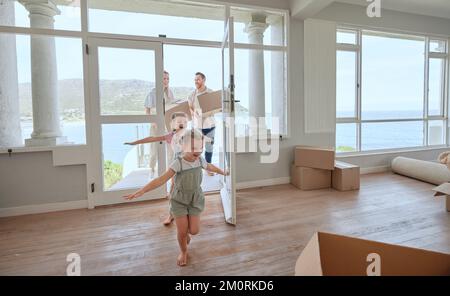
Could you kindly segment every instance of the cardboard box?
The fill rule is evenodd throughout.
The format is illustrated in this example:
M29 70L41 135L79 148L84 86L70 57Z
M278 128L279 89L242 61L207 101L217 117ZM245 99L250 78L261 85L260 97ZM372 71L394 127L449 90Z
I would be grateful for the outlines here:
M335 165L335 149L304 146L297 146L295 149L295 165L301 167L307 167L321 169L329 170L333 170Z
M433 195L436 196L445 196L446 198L446 209L449 213L450 211L450 183L444 183L439 186L434 188L433 191L437 192Z
M318 232L312 238L303 250L296 263L295 270L295 275L300 276L364 276L368 275L372 276L376 275L387 276L417 276L421 275L432 276L437 276L450 275L450 254L439 253L425 250L412 248L349 237L333 234Z
M208 93L207 93L197 96L198 101L199 105L202 110L202 113L203 117L207 117L215 113L221 112L222 108L222 90L218 90L220 91L216 91Z
M298 188L302 190L311 190L329 188L331 187L331 171L319 169L303 167L299 167L293 164L291 168L291 183Z
M188 119L188 121L192 120L191 116L191 112L187 101L180 102L182 103L171 105L173 106L167 106L167 108L165 114L165 121L166 127L168 131L171 131L171 120L172 114L178 112L182 112L186 114Z
M334 169L332 173L332 187L337 190L341 191L358 190L360 187L360 170L359 166L339 161L336 161Z

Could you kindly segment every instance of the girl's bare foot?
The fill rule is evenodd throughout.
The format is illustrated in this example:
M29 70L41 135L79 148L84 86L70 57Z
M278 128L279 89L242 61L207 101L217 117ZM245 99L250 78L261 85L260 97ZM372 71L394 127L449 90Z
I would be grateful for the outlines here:
M170 215L163 221L163 225L167 226L171 224L174 220L174 218Z
M180 266L186 266L187 262L187 252L181 252L178 256L177 261L177 265Z

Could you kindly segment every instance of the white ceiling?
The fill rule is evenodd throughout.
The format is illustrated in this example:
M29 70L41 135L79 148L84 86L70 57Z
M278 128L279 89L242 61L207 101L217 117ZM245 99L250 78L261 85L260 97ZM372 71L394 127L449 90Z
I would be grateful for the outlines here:
M404 12L422 15L425 15L450 19L450 0L381 0L381 5L382 9L394 10ZM336 2L340 2L359 5L368 6L369 3L365 0L336 0Z

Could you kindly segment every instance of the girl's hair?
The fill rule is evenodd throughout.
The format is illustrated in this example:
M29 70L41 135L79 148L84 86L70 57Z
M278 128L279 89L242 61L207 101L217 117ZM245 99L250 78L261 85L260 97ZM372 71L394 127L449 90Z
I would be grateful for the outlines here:
M178 117L182 117L187 118L187 117L186 113L182 112L176 112L171 115L171 119L173 120Z
M203 141L204 137L201 131L197 130L199 129L191 128L193 129L188 129L184 131L181 137L180 143L184 146L182 147L190 147L192 150L192 147L195 147L194 143L197 142L197 141L202 143L203 146ZM196 151L191 151L194 152Z
M172 114L171 117L170 128L171 126L172 131L176 131L179 127L182 128L186 128L186 126L185 125L179 126L176 123L175 119L178 118L184 118L187 122L187 115L183 112L176 112Z

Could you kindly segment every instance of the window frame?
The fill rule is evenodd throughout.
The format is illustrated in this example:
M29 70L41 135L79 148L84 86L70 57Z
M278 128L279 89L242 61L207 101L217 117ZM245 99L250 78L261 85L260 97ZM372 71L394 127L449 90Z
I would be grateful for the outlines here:
M28 27L10 26L6 26L0 25L0 34L8 33L12 34L29 36L38 35L58 37L80 38L82 43L83 61L84 110L85 114L85 124L86 144L67 144L52 146L29 147L24 145L15 147L4 147L0 148L0 154L6 154L10 148L21 152L45 151L52 151L58 148L70 147L84 147L92 145L91 125L92 126L90 101L90 74L88 61L89 57L85 47L88 48L89 44L89 38L106 38L133 41L137 41L160 42L164 45L185 45L189 46L221 48L221 41L215 41L199 40L193 39L171 38L134 35L90 32L89 27L89 11L88 0L80 0L80 14L81 30L48 29ZM235 48L244 49L260 49L264 51L281 51L285 53L284 64L284 81L286 94L285 95L286 102L285 107L285 122L286 130L280 135L284 138L290 138L291 122L289 81L290 73L289 65L290 53L289 47L290 37L290 15L288 10L263 6L239 4L233 4L222 1L215 1L214 4L224 6L225 10L224 19L224 28L229 15L231 7L270 11L282 14L284 18L284 45L259 45L243 43L235 43Z
M449 139L450 137L448 124L449 124L448 112L449 102L449 48L450 38L442 36L428 35L417 33L393 31L382 29L376 29L343 25L337 25L336 33L340 31L347 32L351 31L356 33L356 44L348 44L336 42L336 54L340 51L350 51L356 53L356 88L355 117L338 117L336 114L336 127L340 124L349 123L356 125L356 150L349 152L336 152L341 156L346 156L385 153L400 151L405 151L431 149L441 148L449 146ZM425 43L424 74L423 107L423 115L419 118L383 119L378 119L362 120L362 53L363 49L362 44L363 31L373 32L380 35L393 36L397 35L423 38ZM362 150L362 124L367 123L413 122L423 121L423 146L382 149L378 149ZM431 59L444 59L444 69L442 77L443 81L442 90L441 114L437 115L429 115L429 65ZM443 132L443 144L437 145L429 145L429 121L442 121L445 129ZM430 41L437 41L446 41L445 52L430 52Z

